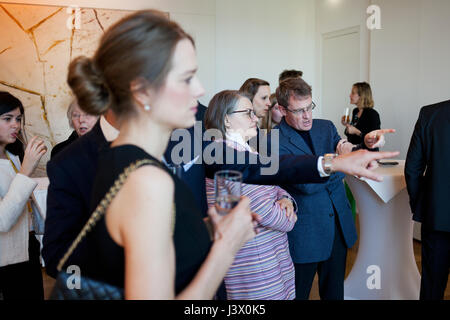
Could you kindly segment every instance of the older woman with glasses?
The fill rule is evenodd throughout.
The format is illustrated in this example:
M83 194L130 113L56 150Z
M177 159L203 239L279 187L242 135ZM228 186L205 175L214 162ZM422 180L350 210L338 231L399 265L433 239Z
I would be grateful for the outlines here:
M74 130L68 138L68 139L54 146L51 152L51 158L52 158L79 137L87 133L93 128L99 117L95 115L91 115L86 113L81 110L75 98L69 105L67 113L67 117L69 122L69 126Z
M272 299L294 299L295 295L293 263L290 256L286 232L292 229L297 219L294 207L294 202L289 194L277 186L269 186L242 184L242 194L250 198L251 204L251 210L260 216L259 232L254 239L247 242L236 255L234 262L225 276L225 282L228 300L242 299ZM247 141L256 135L257 118L253 109L252 103L244 94L237 91L222 91L214 96L210 103L205 116L205 123L206 129L216 129L221 132L227 145L239 151L245 151L254 152ZM212 179L206 179L208 206L214 206L214 184Z

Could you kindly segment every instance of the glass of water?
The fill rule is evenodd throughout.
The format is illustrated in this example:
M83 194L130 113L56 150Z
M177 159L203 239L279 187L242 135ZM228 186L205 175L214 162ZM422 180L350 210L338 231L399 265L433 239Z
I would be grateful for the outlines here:
M226 215L237 205L240 200L241 195L242 173L238 171L229 170L217 171L214 176L215 196L216 201L215 206L217 211L219 215Z

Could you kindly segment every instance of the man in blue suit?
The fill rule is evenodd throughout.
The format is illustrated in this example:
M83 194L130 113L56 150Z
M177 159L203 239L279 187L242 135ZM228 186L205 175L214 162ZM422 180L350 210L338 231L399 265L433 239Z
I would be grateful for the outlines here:
M357 238L356 230L343 182L344 174L334 172L326 182L317 184L287 184L281 186L295 198L299 209L297 222L292 231L288 233L289 247L295 268L296 286L296 299L305 300L309 298L310 290L317 271L319 278L319 289L321 300L343 300L343 286L345 273L347 249L353 246ZM327 120L312 119L312 111L315 106L312 101L311 88L302 78L290 78L280 83L279 87L276 92L278 102L284 118L279 126L280 145L279 149L280 155L324 155L333 158L337 152L342 153L350 152L355 146L341 139L333 123Z

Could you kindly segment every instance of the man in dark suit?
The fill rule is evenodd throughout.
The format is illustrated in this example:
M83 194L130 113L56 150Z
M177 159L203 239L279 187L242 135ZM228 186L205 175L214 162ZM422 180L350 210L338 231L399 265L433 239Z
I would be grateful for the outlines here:
M328 181L319 184L303 183L281 185L296 201L299 208L298 219L292 231L288 233L289 246L295 269L296 285L296 300L308 300L314 277L317 271L319 278L319 292L322 300L342 300L344 296L344 283L347 249L353 246L357 238L356 230L350 206L346 194L343 182L344 174L336 173L331 175ZM279 105L284 118L278 127L280 136L280 154L289 155L324 155L333 158L339 153L346 153L351 151L355 146L341 139L333 123L328 120L312 119L312 111L315 106L312 100L311 88L301 77L287 79L281 82L276 92Z
M47 198L47 211L42 254L45 264L47 273L54 278L57 274L57 266L60 260L81 230L91 214L89 210L92 186L96 174L97 160L100 150L109 146L108 141L112 141L118 135L113 126L115 122L112 112L108 112L106 116L98 121L91 131L79 138L55 156L52 160L47 163L47 173L50 181ZM69 262L76 265L82 258L79 252L83 252L82 243L71 256Z
M422 223L421 229L422 251L422 271L420 299L427 300L443 300L448 279L450 264L450 172L449 168L450 150L450 100L436 104L423 107L420 112L411 140L405 164L405 178L414 220Z

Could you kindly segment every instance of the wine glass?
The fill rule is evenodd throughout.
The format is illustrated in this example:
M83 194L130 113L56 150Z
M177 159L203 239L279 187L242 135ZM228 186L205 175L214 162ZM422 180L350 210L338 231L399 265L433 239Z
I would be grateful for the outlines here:
M219 215L226 215L239 203L241 195L242 173L238 171L230 170L223 170L215 173L214 177L215 197L216 201L215 206L217 211Z

